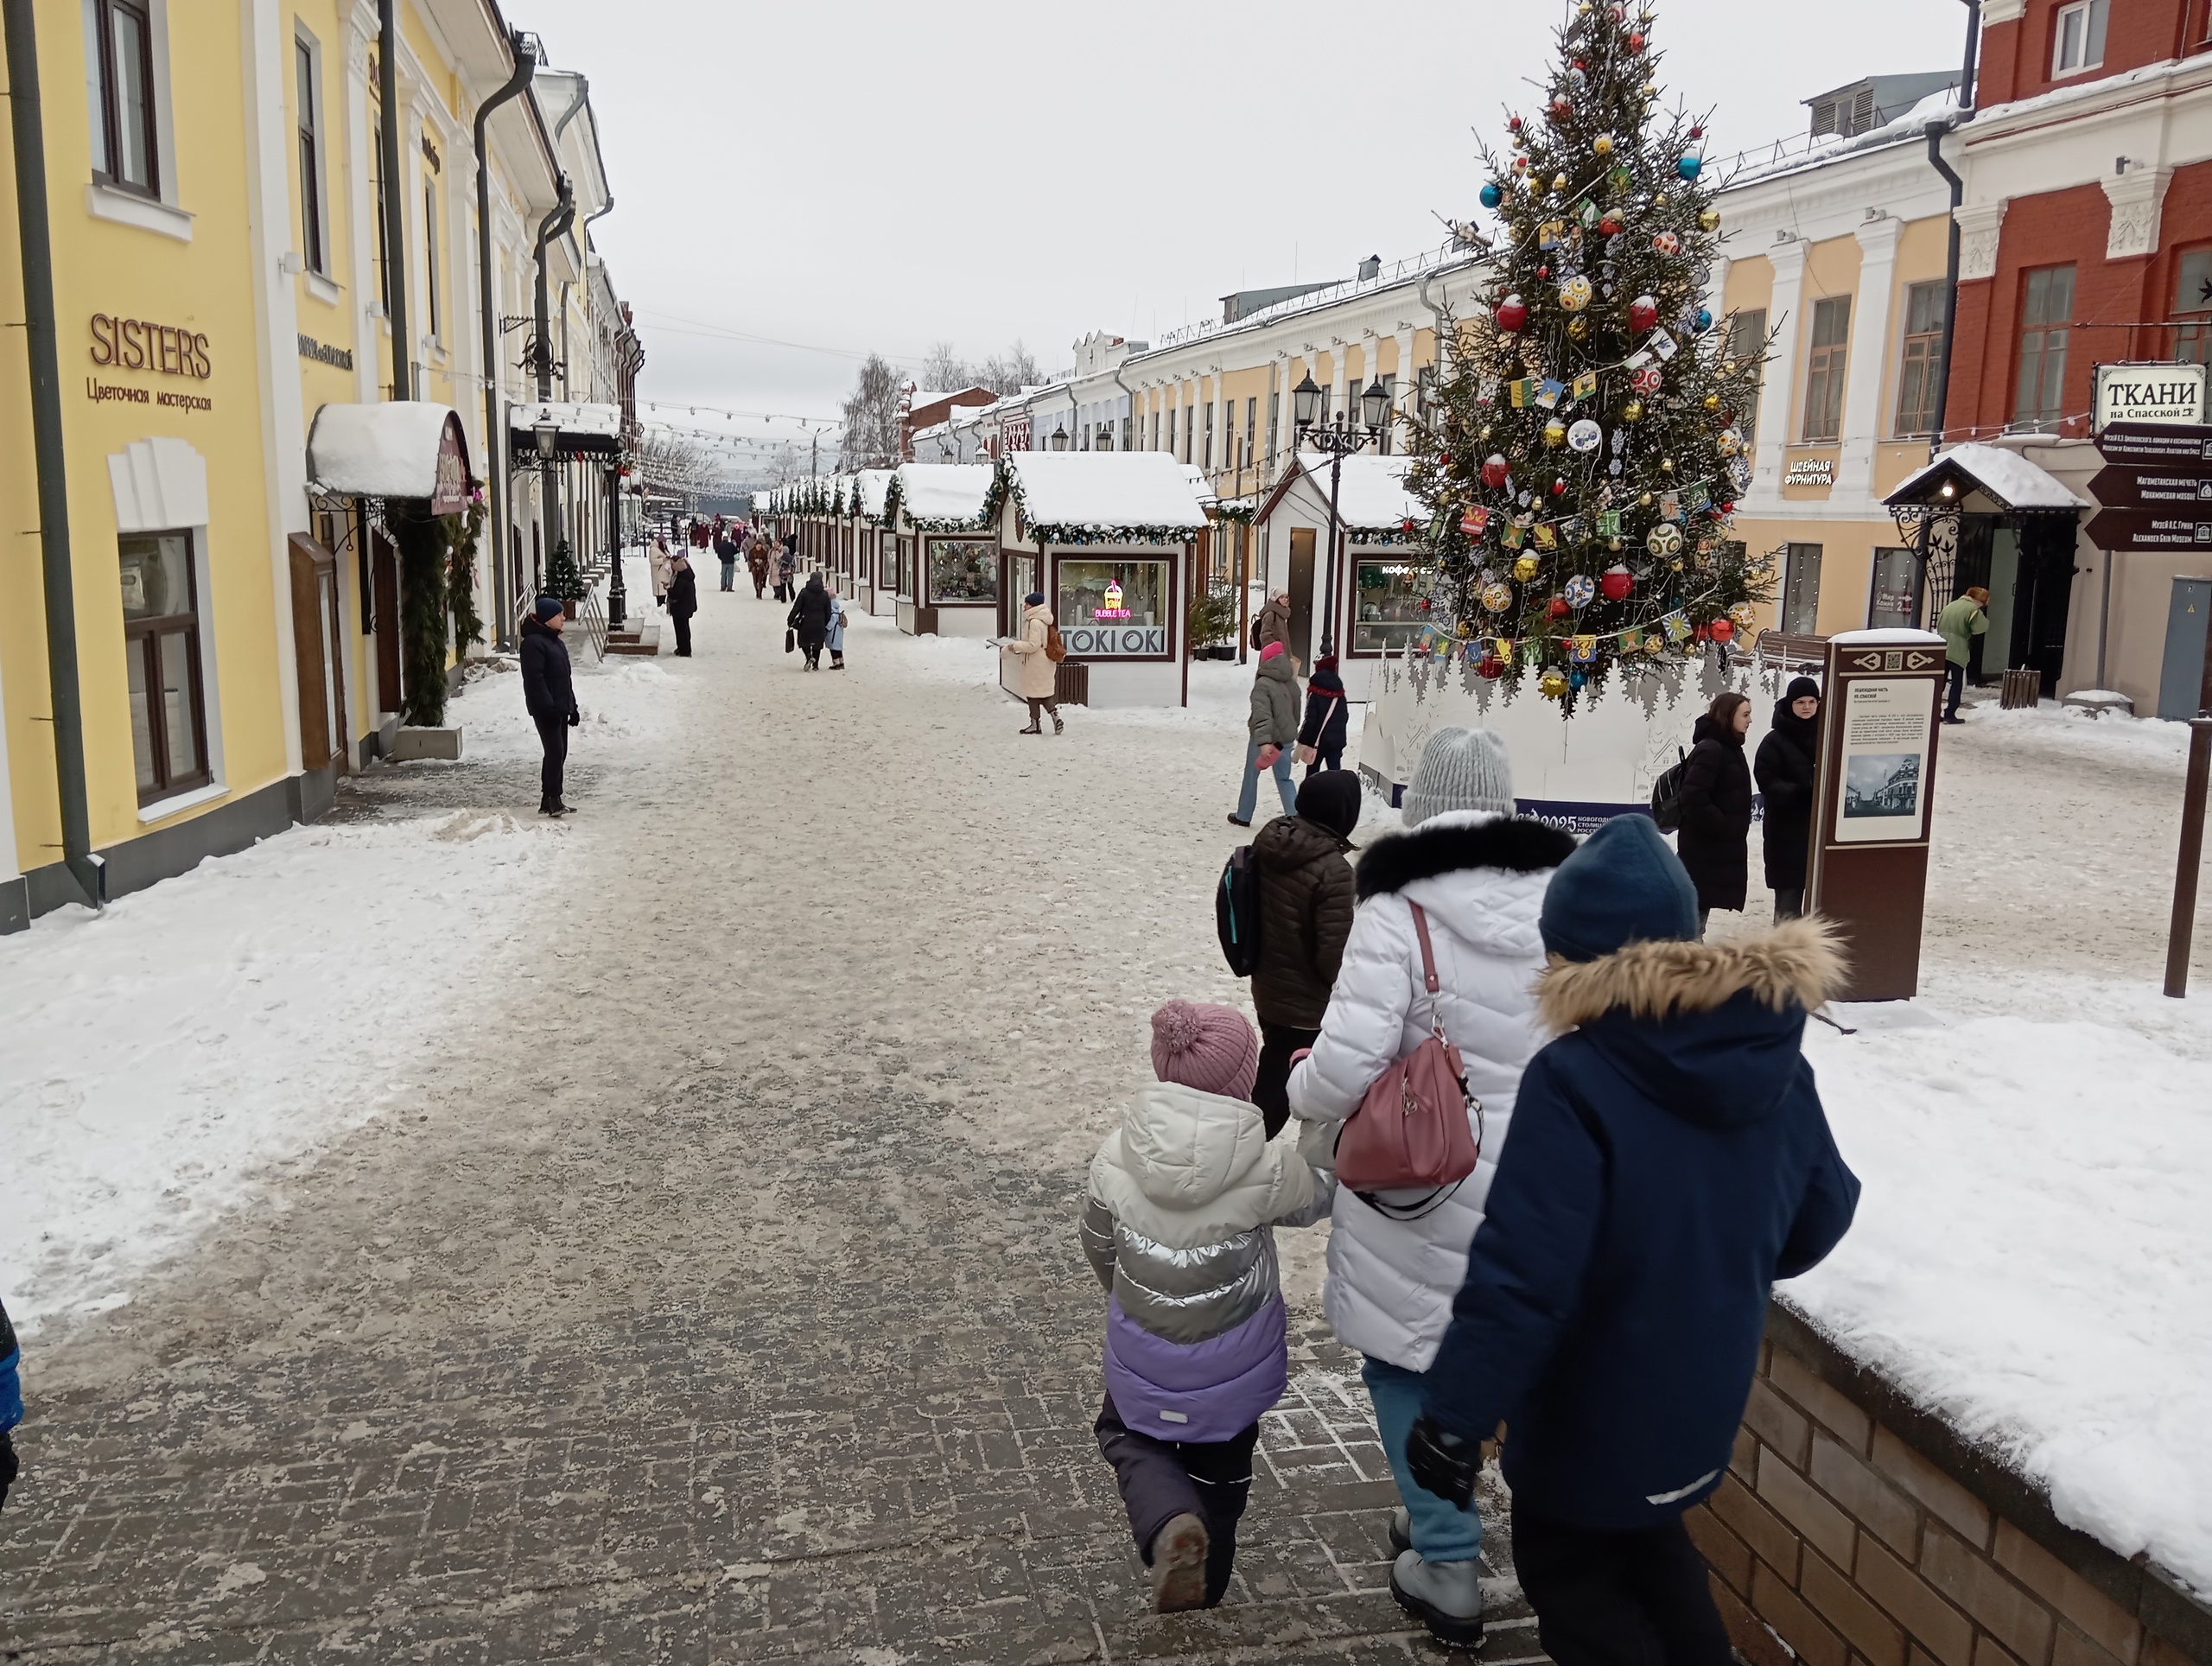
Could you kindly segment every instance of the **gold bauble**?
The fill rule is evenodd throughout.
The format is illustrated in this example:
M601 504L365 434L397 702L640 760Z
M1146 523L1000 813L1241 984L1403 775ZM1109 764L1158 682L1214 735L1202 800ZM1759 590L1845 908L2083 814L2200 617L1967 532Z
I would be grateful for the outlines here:
M1614 147L1614 143L1611 136L1600 134L1592 141L1592 148L1595 154L1601 157L1611 155Z
M1564 443L1566 436L1566 426L1562 421L1555 418L1547 423L1542 434L1546 445L1550 448L1557 448Z
M1623 548L1623 540L1618 537L1613 537L1609 542L1609 549L1617 552Z
M1622 406L1620 415L1624 421L1633 423L1640 421L1644 414L1644 406L1640 399L1630 398Z
M1722 372L1726 375L1732 376L1735 374L1738 367L1735 360L1732 359L1723 359L1721 366Z
M1653 502L1653 496L1649 493L1641 493L1638 500L1640 506L1649 507Z
M1656 194L1654 200L1655 207L1666 207L1668 202L1668 196L1662 192Z
M1485 424L1478 430L1478 439L1486 442L1491 438L1493 432L1492 425Z
M1568 188L1570 182L1568 177L1562 172L1555 176L1552 184L1552 189L1555 192L1564 192Z
M1536 576L1540 564L1535 556L1525 554L1516 559L1512 570L1516 580L1526 583Z
M1683 563L1681 560L1676 559L1669 562L1669 569L1674 572L1679 573L1683 570Z
M1717 393L1708 393L1704 401L1705 407L1707 410L1717 412L1720 407L1720 400Z
M1590 329L1589 321L1586 316L1576 315L1571 318L1567 326L1567 333L1571 340L1580 341L1587 338Z
M1671 474L1674 471L1674 461L1670 459L1662 459L1661 466L1663 472Z
M1721 223L1721 217L1718 210L1709 208L1700 213L1698 221L1701 229L1709 233L1717 232Z
M1559 698L1567 691L1569 685L1567 677L1556 670L1547 670L1539 677L1540 691L1548 697Z

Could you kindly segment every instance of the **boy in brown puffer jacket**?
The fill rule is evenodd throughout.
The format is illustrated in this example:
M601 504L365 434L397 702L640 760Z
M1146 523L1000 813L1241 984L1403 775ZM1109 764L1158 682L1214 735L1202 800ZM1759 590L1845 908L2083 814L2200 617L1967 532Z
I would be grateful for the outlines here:
M1360 814L1362 791L1357 773L1338 770L1307 776L1296 795L1297 814L1271 820L1254 841L1261 925L1251 990L1263 1040L1253 1094L1270 1140L1282 1129L1289 1115L1285 1090L1294 1053L1315 1044L1354 919L1354 874L1344 855Z

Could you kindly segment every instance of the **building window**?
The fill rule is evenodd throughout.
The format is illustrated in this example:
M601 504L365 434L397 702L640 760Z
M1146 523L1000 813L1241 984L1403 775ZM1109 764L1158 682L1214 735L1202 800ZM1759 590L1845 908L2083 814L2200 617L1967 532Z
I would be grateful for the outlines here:
M1166 413L1166 450L1172 455L1177 451L1178 409L1171 407Z
M1830 442L1839 439L1845 389L1851 297L1833 296L1815 302L1811 350L1808 365L1802 439L1808 442Z
M382 115L374 115L371 124L371 143L376 161L372 177L376 234L375 263L380 315L389 318L391 296L387 258L389 246L387 227L387 199L381 163L384 154ZM373 82L376 73L373 62L371 67L371 79Z
M1751 391L1744 409L1738 412L1736 423L1747 448L1755 447L1759 388L1764 382L1764 362L1768 346L1765 308L1738 311L1731 318L1726 349L1728 358L1753 366Z
M86 44L94 174L105 182L154 198L159 195L153 41L149 9L143 0L92 0L85 15L95 37Z
M1919 621L1919 556L1913 549L1891 547L1875 549L1867 624L1869 629L1917 627Z
M1353 561L1356 614L1351 647L1354 653L1402 652L1427 627L1428 600L1435 573L1431 565L1402 557Z
M931 538L927 544L930 603L958 605L995 602L998 598L998 550L995 544Z
M2106 41L2109 0L2080 0L2075 3L2062 6L2054 16L2052 79L2059 79L2101 66Z
M1245 403L1245 415L1242 458L1239 469L1250 467L1254 462L1257 416L1257 397L1249 396Z
M1088 658L1167 657L1171 652L1168 635L1170 563L1161 560L1108 562L1063 559L1055 563L1059 600L1056 613L1069 653Z
M191 534L175 531L119 540L121 587L137 798L142 805L209 784L198 616Z
M1156 409L1150 413L1148 449L1156 452L1160 449L1160 412Z
M1821 544L1793 543L1786 546L1784 584L1781 611L1781 628L1787 633L1815 634L1822 548Z
M309 41L296 40L297 142L302 251L308 270L327 275L328 266L324 231L322 174L320 147L321 107L315 51Z
M424 188L423 219L423 240L426 261L425 297L427 333L434 341L442 338L440 307L436 194L435 186L426 181Z
M1382 455L1390 455L1392 451L1392 431L1394 423L1387 414L1378 440L1378 450ZM1379 378L1386 391L1389 411L1395 412L1396 409L1396 377L1395 373Z
M1205 437L1203 451L1203 466L1209 474L1213 471L1215 446L1215 422L1216 403L1210 400L1205 407Z
M2176 321L2175 359L2182 362L2212 363L2212 247L2183 252L2177 262L2177 282L2171 313Z
M1899 438L1922 437L1932 433L1939 391L1940 356L1944 318L1944 284L1939 281L1912 284L1907 289L1895 432Z
M2060 420L2075 270L2071 264L2035 270L2025 274L2014 427L2034 430L2049 430Z

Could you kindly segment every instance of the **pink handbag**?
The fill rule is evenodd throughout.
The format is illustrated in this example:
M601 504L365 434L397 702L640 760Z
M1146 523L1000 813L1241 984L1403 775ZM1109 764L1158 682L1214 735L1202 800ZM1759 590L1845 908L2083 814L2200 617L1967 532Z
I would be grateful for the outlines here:
M1440 1205L1476 1168L1480 1152L1480 1135L1470 1126L1470 1111L1478 1129L1483 1107L1468 1088L1462 1057L1443 1035L1438 997L1440 987L1426 913L1418 904L1409 904L1421 948L1425 982L1432 1007L1431 1034L1409 1054L1395 1061L1378 1077L1338 1134L1335 1154L1338 1179L1379 1211L1396 1219L1416 1219ZM1390 1203L1374 1195L1381 1192L1424 1189L1430 1194L1406 1204Z

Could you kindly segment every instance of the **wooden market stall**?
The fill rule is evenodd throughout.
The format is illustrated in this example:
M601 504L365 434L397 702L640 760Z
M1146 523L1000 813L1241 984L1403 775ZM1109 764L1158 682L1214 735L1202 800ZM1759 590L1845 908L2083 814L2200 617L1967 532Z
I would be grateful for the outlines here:
M850 588L842 589L860 610L887 616L896 611L896 531L887 524L887 496L895 471L888 469L861 469L853 478L849 494L853 542Z
M1386 654L1402 652L1430 623L1429 599L1435 569L1421 544L1428 512L1405 487L1409 457L1357 455L1344 458L1337 495L1338 559L1330 563L1331 459L1314 453L1299 453L1252 515L1262 550L1265 594L1287 590L1291 597L1290 648L1310 671L1324 636L1332 569L1334 574L1336 645L1349 699L1368 701L1376 670Z
M887 518L893 528L895 563L895 614L899 628L911 634L938 634L988 639L1001 628L1001 556L995 517L1003 493L996 465L909 463L899 466L887 493Z

